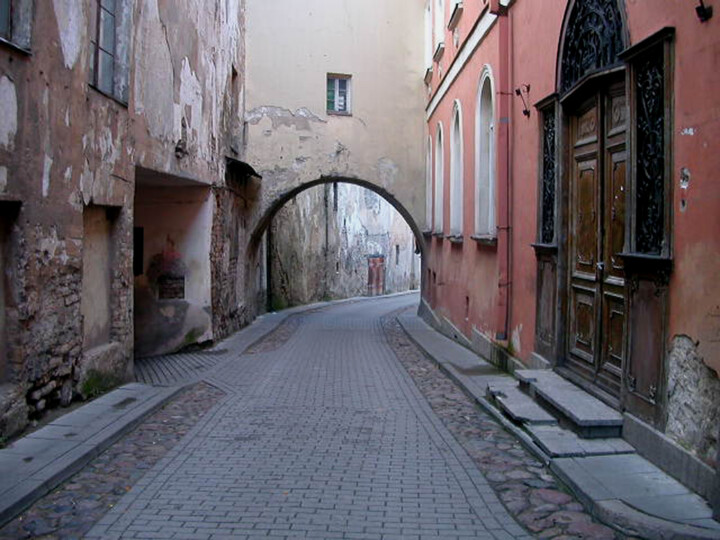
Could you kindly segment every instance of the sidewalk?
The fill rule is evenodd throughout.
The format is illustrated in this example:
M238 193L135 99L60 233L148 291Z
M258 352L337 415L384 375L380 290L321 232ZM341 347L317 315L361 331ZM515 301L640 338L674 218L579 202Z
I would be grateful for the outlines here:
M517 384L512 376L499 370L469 350L436 331L415 314L407 313L398 316L398 321L413 341L480 405L509 431L519 438L528 450L549 466L565 485L570 488L598 519L625 534L647 538L720 539L720 523L712 519L712 511L707 502L639 455L621 439L606 439L616 444L604 444L602 439L579 439L580 443L593 449L586 454L569 457L552 457L553 453L541 448L528 432L512 421L486 397L489 388L508 388ZM618 453L618 445L627 446Z

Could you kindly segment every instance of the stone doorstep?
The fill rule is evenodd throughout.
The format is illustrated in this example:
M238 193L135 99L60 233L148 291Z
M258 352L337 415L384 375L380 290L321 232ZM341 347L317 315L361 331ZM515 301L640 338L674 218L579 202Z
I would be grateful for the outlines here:
M541 399L553 409L569 420L574 430L583 438L607 438L620 437L622 433L623 418L621 413L613 409L556 373L548 370L518 370L514 373L520 384L520 389L527 389L530 395Z
M534 441L545 453L554 458L559 457L580 457L625 454L633 454L637 451L628 443L621 438L593 439L584 439L579 437L573 432L556 425L537 425L529 424L524 427Z
M505 414L513 421L517 423L531 425L555 425L558 423L556 418L549 413L530 397L519 389L517 383L514 379L508 378L507 381L491 383L487 384L487 396L492 399Z

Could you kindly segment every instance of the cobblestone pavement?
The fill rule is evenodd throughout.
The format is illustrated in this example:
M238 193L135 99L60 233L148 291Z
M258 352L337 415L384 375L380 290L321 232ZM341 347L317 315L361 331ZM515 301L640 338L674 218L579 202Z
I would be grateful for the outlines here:
M278 347L267 353L262 348L217 368L209 380L223 387L230 394L120 500L89 534L89 538L153 538L174 537L197 538L426 538L526 538L530 537L509 515L475 465L429 407L389 347L380 323L380 316L409 304L414 298L404 297L339 305L301 318L296 329L281 338L268 336Z
M0 539L6 540L28 538L56 539L81 538L142 476L170 450L209 409L221 399L224 393L205 383L199 383L185 391L142 423L139 427L122 438L94 460L72 479L37 502L28 510L0 529Z
M593 538L599 540L625 538L609 528L594 521L574 497L563 491L551 473L510 434L481 409L416 346L409 339L394 316L383 317L383 325L390 345L436 414L469 454L511 514L528 529L542 538L567 539Z

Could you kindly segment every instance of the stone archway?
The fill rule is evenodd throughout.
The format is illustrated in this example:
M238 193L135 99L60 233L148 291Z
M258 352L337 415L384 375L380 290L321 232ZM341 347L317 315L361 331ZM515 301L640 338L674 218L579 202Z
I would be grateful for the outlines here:
M255 298L254 315L262 312L265 297L261 285L262 277L259 273L263 267L263 241L276 214L291 200L301 193L317 186L340 183L355 185L366 189L378 195L395 209L409 227L415 240L416 251L421 255L421 267L418 278L422 278L425 261L424 253L426 248L423 235L413 216L396 197L376 184L366 180L333 175L321 177L294 187L280 194L268 204L265 209L258 217L251 229L247 249L247 266L245 284L248 298Z

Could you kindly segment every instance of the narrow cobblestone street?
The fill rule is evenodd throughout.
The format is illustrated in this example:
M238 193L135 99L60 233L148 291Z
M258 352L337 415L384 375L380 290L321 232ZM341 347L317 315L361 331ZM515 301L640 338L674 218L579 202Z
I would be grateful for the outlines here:
M531 536L519 523L542 538L614 538L613 531L593 522L574 498L560 490L552 476L507 433L476 406L410 342L393 317L403 309L415 309L416 294L339 304L294 315L243 354L213 366L198 383L113 446L81 472L0 531L0 538L32 538L187 538L527 538Z

